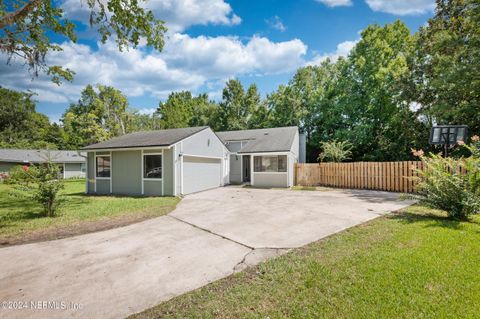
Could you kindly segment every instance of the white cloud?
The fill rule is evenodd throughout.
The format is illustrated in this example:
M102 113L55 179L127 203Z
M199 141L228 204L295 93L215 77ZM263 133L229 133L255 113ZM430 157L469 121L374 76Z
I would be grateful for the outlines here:
M336 48L335 52L322 54L316 54L313 58L313 59L307 62L306 65L318 65L324 61L328 58L333 61L339 60L337 59L341 57L346 57L355 46L358 42L360 40L356 40L354 41L345 41L338 44Z
M428 12L432 12L435 8L435 0L403 0L399 1L385 0L366 0L366 2L373 11L379 11L393 14L398 15L414 15L423 14Z
M329 7L346 6L350 6L353 4L351 0L316 0L316 1L324 4Z
M274 16L273 18L269 19L266 20L266 22L271 28L281 31L279 32L283 32L287 29L286 28L279 16Z
M236 37L192 37L181 34L173 34L166 42L165 49L162 53L154 52L141 48L120 52L112 41L100 46L96 52L87 45L67 43L60 44L64 51L49 53L47 63L53 65L62 65L76 72L73 84L66 82L59 86L53 85L45 75L32 81L18 60L12 67L0 62L0 83L7 83L6 87L22 90L30 89L38 94L37 99L44 102L71 102L76 100L85 85L97 83L116 87L129 96L151 95L163 99L172 91L181 90L197 90L203 85L223 79L248 74L273 74L287 72L295 69L303 64L307 48L303 42L297 39L283 42L273 42L266 38L255 36L244 43ZM0 61L6 61L5 56L0 56Z
M151 115L156 112L157 108L136 108L134 107L132 108L137 110L139 114L144 115Z
M223 0L151 0L144 2L140 2L143 6L152 11L157 19L165 20L167 28L172 32L177 32L182 31L193 25L205 25L209 24L220 25L236 25L241 23L241 18L234 13L230 5ZM89 18L88 6L84 3L83 5L80 0L65 0L62 6L68 18L77 20L88 24Z

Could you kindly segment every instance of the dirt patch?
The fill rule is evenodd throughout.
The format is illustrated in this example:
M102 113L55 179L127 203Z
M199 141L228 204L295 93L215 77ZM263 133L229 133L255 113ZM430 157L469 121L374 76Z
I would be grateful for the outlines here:
M16 245L45 241L60 239L100 231L127 226L131 224L140 222L149 219L162 216L169 213L174 207L170 208L164 208L165 212L162 214L153 214L145 212L134 213L91 221L80 222L68 225L64 225L40 230L36 230L13 235L0 236L0 248ZM160 210L163 208L157 208Z

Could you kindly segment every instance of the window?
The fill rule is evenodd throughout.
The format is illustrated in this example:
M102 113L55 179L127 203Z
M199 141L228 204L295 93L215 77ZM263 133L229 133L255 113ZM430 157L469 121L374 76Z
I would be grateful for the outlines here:
M96 159L96 177L103 178L110 178L110 173L111 161L110 156L97 156Z
M86 172L86 164L85 163L81 163L81 172L84 173Z
M162 155L144 155L144 177L145 179L162 178Z
M277 156L254 156L254 172L287 172L287 155L279 155Z

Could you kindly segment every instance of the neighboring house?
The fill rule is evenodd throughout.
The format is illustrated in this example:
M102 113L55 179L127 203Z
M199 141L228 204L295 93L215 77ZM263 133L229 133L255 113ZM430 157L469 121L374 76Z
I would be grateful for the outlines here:
M58 164L62 173L64 178L85 177L86 171L85 159L86 153L80 153L76 151L39 150L7 149L0 149L0 172L9 172L11 168L17 165L27 165L44 163L48 160Z
M254 186L265 187L289 187L293 185L294 167L299 158L299 135L297 127L290 127L213 133L209 127L184 128L132 133L103 142L87 146L83 150L88 152L86 192L92 194L121 194L125 195L174 196L188 194L230 184L248 183Z
M217 134L227 147L231 153L230 158L230 183L234 184L247 183L259 187L291 187L294 183L294 167L296 162L299 162L299 150L300 148L298 127L287 127L219 132Z

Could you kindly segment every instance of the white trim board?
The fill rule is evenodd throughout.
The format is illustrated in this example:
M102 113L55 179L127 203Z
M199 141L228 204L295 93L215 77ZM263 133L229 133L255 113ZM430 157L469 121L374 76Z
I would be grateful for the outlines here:
M182 156L198 158L203 158L216 159L220 160L224 158L223 157L211 156L200 155L186 154L182 154Z
M144 155L144 151L145 150L141 149L141 181L141 194L144 195Z

